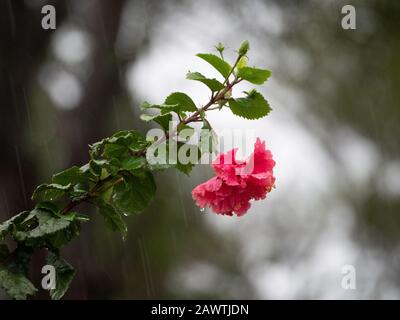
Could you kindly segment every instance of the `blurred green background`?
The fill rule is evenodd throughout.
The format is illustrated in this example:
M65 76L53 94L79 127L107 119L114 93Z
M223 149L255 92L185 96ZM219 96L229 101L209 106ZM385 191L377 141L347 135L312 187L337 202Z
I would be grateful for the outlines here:
M400 2L387 0L319 1L260 0L252 1L214 1L96 0L78 1L0 0L0 219L4 220L31 206L30 196L35 185L49 180L52 174L73 164L83 164L88 160L87 145L119 130L134 128L144 133L150 128L139 121L139 103L144 100L159 102L171 91L186 91L200 103L208 98L206 89L184 79L186 71L212 72L193 55L199 52L209 52L219 40L227 46L227 57L232 59L242 40L250 40L249 64L272 69L273 75L262 90L274 109L270 116L253 122L234 117L229 110L210 116L215 129L251 129L268 144L276 161L277 188L263 201L254 203L248 214L241 218L216 216L211 212L200 212L191 199L191 188L212 176L212 170L206 165L197 166L189 178L172 170L157 174L157 195L151 206L141 215L128 218L129 234L126 242L104 228L103 221L93 214L93 221L83 227L80 238L64 249L65 258L78 270L66 299L238 298L288 299L365 298L400 299L400 76ZM41 9L44 4L53 4L57 12L57 30L43 30ZM350 3L356 7L357 30L343 30L341 7ZM356 290L344 290L341 285L344 265L354 265L356 272ZM40 253L34 257L31 277L38 287L44 258ZM36 299L47 298L42 289Z

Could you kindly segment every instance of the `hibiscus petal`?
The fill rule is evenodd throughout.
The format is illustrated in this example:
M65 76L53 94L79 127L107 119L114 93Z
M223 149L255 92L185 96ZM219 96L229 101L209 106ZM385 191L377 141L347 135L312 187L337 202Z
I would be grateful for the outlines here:
M264 199L271 190L275 182L275 178L273 175L273 168L275 164L270 151L265 149L265 143L257 138L252 155L245 162L236 160L235 157L237 149L233 149L227 153L218 155L211 165L217 175L194 189L193 188L192 195L195 200L197 205L202 208L209 206L215 213L219 214L232 216L234 214L241 216L245 214L251 206L250 201Z

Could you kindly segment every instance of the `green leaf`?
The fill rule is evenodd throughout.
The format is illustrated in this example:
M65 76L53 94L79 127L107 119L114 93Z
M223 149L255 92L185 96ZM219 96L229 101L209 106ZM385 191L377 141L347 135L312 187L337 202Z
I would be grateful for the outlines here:
M107 203L101 199L96 200L96 204L98 207L98 211L103 217L106 225L109 229L113 231L117 231L121 232L123 240L127 239L126 238L128 229L120 213L115 207L110 204Z
M33 295L38 291L35 287L26 277L23 273L16 273L9 270L1 265L0 266L0 287L4 289L9 296L15 299L20 300L25 300L28 296Z
M130 131L122 131L115 134L110 138L108 138L105 144L104 151L104 156L111 158L115 157L119 158L122 156L131 156L130 152L135 152L142 151L147 145L145 137L137 132L132 130Z
M134 150L140 150L143 148L143 144L145 144L145 137L140 133L134 130L123 130L125 131L120 131L114 134L109 138L105 139L107 143L119 144L131 147Z
M146 140L144 136L134 131L128 131L126 132L120 132L119 135L115 135L111 137L106 145L104 153L106 157L113 158L111 157L121 158L121 156L132 156L132 152L138 152L143 150L146 148L147 144Z
M242 98L233 99L229 99L229 105L231 110L234 114L242 117L246 119L258 119L263 117L267 115L271 110L271 109L268 103L261 94L254 90L249 92L246 97Z
M25 277L28 271L33 249L19 243L12 253L8 253L8 248L3 246L2 247L2 255L8 259L2 261L0 268L0 287L4 288L8 295L15 299L25 299L29 295L33 295L37 291L33 284Z
M58 212L60 209L54 202L44 201L43 201L36 204L35 209L40 209L51 212L51 213L58 214ZM35 212L36 211L31 211L30 215L31 217L36 215ZM28 220L29 217L24 221Z
M146 110L152 108L159 108L159 106L155 105L152 104L146 101L144 102L140 105L140 109L142 110Z
M103 168L105 168L109 169L110 164L108 160L102 159L93 159L89 161L89 167L91 171L95 176L100 177L102 173Z
M154 121L155 122L161 126L164 130L164 131L168 131L169 129L169 124L171 120L172 122L172 115L169 113L165 114L158 114L154 115L142 114L140 117L140 119L146 122Z
M228 77L229 74L232 68L227 62L223 60L219 57L213 54L204 54L200 53L196 55L201 58L210 64L218 71L219 71L224 78Z
M238 70L238 77L248 81L254 84L258 84L260 85L264 83L271 75L271 71L267 70L249 67L243 67Z
M11 232L21 223L27 218L30 213L30 211L24 211L20 213L0 224L0 240L4 239L5 236Z
M91 160L90 163L96 171L102 180L109 176L108 174L102 177L102 173L104 173L104 169L108 173L113 175L117 175L121 170L132 171L130 170L135 170L142 167L146 165L146 161L145 157L141 156L137 156L131 155L133 156L122 157L121 160L114 158L109 161L107 160Z
M129 151L130 151L129 147L122 145L124 144L112 143L108 143L110 144L106 144L104 150L104 156L110 159L115 158L121 158L129 156Z
M106 189L100 194L100 198L106 202L109 203L112 201L112 196L114 192L114 186L113 182L110 182L110 185L106 185Z
M192 112L197 111L197 108L195 104L191 98L186 94L181 92L175 92L171 94L165 99L165 104L168 105L172 105L171 111L172 110L178 112L182 112L187 111ZM167 110L166 109L167 106L162 109Z
M120 169L120 160L116 158L112 158L109 160L98 160L92 159L90 162L93 171L96 172L96 176L101 180L105 179L111 175L113 175L117 174ZM128 158L124 158L122 159L126 159Z
M121 161L120 168L120 169L129 171L134 170L141 168L146 165L146 159L143 157L131 157Z
M162 109L167 108L167 109L172 107L176 107L179 105L175 105L157 104L152 104L146 101L140 105L140 109L144 111L144 110L153 109Z
M215 79L209 79L203 76L201 73L197 72L188 72L186 76L186 78L190 80L194 80L199 81L203 83L210 88L210 90L214 92L217 91L221 90L225 87L224 86L222 83Z
M75 220L70 223L67 227L60 230L54 233L45 236L46 241L46 245L53 249L58 249L67 244L77 237L80 233L80 223L85 222L89 220L89 218L76 214Z
M56 200L60 198L64 195L74 199L79 198L83 196L88 192L90 185L91 181L94 177L90 169L90 164L89 166L85 165L86 166L79 167L75 166L53 175L52 184L39 186L38 190L36 190L33 196L37 198L42 198L42 200L47 200L51 201Z
M46 211L40 210L37 217L38 219L38 226L34 229L27 233L27 238L35 238L42 237L45 235L51 234L63 229L67 228L70 224L74 217L74 213L57 217L50 213ZM33 209L36 211L37 209Z
M147 102L145 102L140 106L141 110L156 109L160 110L162 114L148 115L142 115L141 117L143 121L150 121L154 119L153 116L156 117L166 116L172 112L176 112L177 114L184 115L184 110L181 110L180 104L151 104ZM163 126L163 125L159 123L164 129L166 132L168 129L168 125ZM172 121L169 118L168 121Z
M131 174L124 174L123 176L124 182L116 185L114 188L113 202L116 207L125 214L128 215L134 213L138 213L144 210L149 204L153 197L155 193L156 187L152 173L146 171L141 173L138 177Z
M110 160L114 158L120 159L126 157L132 156L132 153L142 151L146 148L148 144L145 137L141 134L133 130L119 131L109 138L104 139L90 146L90 154L92 159L102 160L106 159Z
M35 217L37 226L31 230L25 230L21 226L13 232L13 236L17 241L26 243L28 245L36 245L34 246L44 245L49 237L55 237L58 232L65 230L70 227L70 226L74 221L76 214L72 212L61 216L56 216L55 214L41 208L36 208L30 212L31 216ZM50 239L54 241L54 238Z
M50 251L47 260L47 264L54 266L56 273L56 288L50 290L50 295L53 300L58 300L62 298L68 289L71 282L75 274L74 268L62 258L58 255Z
M87 178L79 167L75 166L58 173L54 175L52 180L55 185L67 186L71 184L75 184L84 182L88 179Z
M69 183L66 185L64 185L52 183L53 184L42 184L37 187L34 192L32 196L32 200L39 200L52 201L57 200L64 196L68 191L71 187L72 185L73 184Z

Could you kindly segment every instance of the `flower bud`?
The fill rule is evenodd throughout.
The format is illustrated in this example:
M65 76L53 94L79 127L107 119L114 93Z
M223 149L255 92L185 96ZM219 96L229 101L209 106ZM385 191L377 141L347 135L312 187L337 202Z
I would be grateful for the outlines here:
M239 55L242 56L246 55L249 49L249 43L246 39L246 41L244 41L241 45L239 49Z
M215 46L215 47L218 52L220 52L220 54L222 54L225 48L223 44L220 42Z

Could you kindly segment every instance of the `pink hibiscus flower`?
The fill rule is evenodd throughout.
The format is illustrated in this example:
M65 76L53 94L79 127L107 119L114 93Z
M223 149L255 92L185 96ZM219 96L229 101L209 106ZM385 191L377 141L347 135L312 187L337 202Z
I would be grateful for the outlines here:
M247 212L251 205L250 200L257 200L264 199L271 190L275 182L275 178L273 175L273 169L275 162L272 158L271 152L265 148L265 144L258 137L254 147L254 151L246 161L235 160L236 148L224 154L219 154L212 164L216 176L194 188L192 192L193 198L201 209L208 205L216 214L242 216Z

